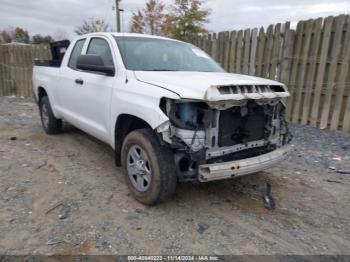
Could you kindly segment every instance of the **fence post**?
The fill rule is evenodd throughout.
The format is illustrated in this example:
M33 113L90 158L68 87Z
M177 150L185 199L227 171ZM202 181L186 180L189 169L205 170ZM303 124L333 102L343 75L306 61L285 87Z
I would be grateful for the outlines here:
M326 95L322 106L322 110L320 128L327 128L329 119L329 115L331 107L331 102L333 94L335 87L336 75L338 63L339 55L340 55L341 41L343 33L343 28L345 21L346 16L342 15L335 18L335 30L334 41L332 45L331 50L330 56L331 62L329 66L329 71L327 79L326 91Z
M320 59L317 71L315 86L314 93L314 98L312 106L310 122L311 126L317 127L320 108L320 103L322 94L324 75L325 77L325 72L326 66L331 33L333 21L333 17L327 17L324 21L323 31L323 35L321 48Z

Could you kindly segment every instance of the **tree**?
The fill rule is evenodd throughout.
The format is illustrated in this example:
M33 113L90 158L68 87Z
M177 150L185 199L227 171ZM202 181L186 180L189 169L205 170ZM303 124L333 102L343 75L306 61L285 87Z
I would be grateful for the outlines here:
M131 27L130 31L136 33L147 33L153 35L166 35L166 32L164 26L166 16L164 12L165 10L165 5L161 2L157 0L147 0L146 7L141 10L139 10L135 13L133 13L132 18Z
M169 36L181 40L191 42L196 35L202 33L206 33L209 32L205 29L204 24L208 22L208 17L210 13L210 9L202 9L203 0L175 0L174 6L166 17L166 30Z
M75 31L76 34L81 35L94 32L102 32L109 31L109 26L103 19L97 18L90 18L88 22L86 19L80 27L79 25Z
M30 41L30 37L27 30L24 29L20 27L13 28L15 27L8 27L8 28L1 31L0 34L0 42L10 43L12 42L25 43L29 43Z
M132 16L131 27L130 32L137 33L143 33L144 31L145 26L144 17L143 13L142 13L139 9L137 13L133 13Z
M32 43L35 44L48 44L54 41L54 39L49 35L44 36L39 34L37 34L32 37Z
M15 42L22 43L29 43L30 38L27 30L22 29L24 28L16 27L14 33L14 37L13 41Z
M14 36L13 32L12 32L8 30L2 30L0 33L0 42L5 43L11 43L14 37Z

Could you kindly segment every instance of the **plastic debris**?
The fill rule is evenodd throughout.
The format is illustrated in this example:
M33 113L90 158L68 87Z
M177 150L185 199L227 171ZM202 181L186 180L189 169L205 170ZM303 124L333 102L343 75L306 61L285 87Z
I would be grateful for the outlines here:
M271 194L271 186L268 182L266 185L266 189L262 196L263 198L264 204L267 209L271 210L275 209L275 203L274 199Z
M350 174L350 169L337 169L336 172L342 174Z

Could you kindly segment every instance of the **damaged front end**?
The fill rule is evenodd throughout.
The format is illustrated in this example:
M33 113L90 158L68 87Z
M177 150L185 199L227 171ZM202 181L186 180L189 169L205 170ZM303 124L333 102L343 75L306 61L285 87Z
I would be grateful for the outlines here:
M168 116L169 120L157 128L157 132L161 135L162 141L174 150L174 155L178 176L181 181L199 181L203 182L212 180L223 179L245 174L253 173L267 168L283 159L287 153L286 146L292 139L284 116L285 106L283 99L290 94L281 86L246 86L217 86L210 88L207 92L205 101L161 99L160 106L161 110Z

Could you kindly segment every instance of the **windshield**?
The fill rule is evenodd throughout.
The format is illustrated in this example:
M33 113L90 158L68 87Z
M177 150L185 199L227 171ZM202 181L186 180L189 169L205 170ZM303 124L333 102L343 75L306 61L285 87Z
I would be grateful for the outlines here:
M225 72L216 62L200 49L192 45L185 43L176 41L153 38L139 37L122 37L115 37L124 63L127 69L137 71L188 71L211 72Z

